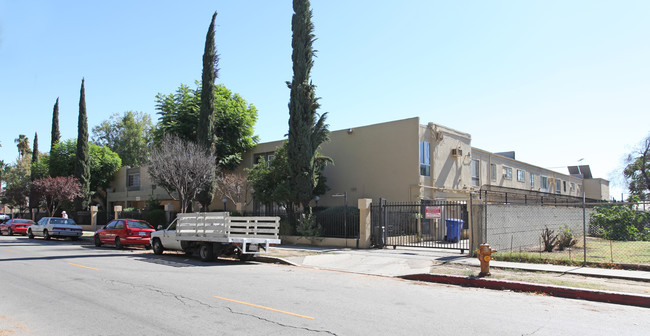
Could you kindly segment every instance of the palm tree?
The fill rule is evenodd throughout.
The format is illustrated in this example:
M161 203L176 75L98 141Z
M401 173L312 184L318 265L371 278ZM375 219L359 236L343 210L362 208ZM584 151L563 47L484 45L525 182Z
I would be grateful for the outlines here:
M20 134L19 137L14 140L14 141L17 145L18 150L19 154L19 158L22 159L23 157L31 152L30 147L29 140L24 134Z

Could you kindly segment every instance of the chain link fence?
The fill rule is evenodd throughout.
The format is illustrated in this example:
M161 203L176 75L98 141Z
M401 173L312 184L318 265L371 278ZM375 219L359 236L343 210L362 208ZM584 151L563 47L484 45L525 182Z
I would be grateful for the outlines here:
M510 193L508 202L504 202L504 196L484 193L472 196L472 215L474 226L472 230L479 243L485 242L498 251L494 258L504 260L542 262L576 265L603 265L613 267L636 268L650 269L650 208L648 204L626 203L588 203L578 198L572 199L566 198L559 202L535 202L529 197L523 198Z

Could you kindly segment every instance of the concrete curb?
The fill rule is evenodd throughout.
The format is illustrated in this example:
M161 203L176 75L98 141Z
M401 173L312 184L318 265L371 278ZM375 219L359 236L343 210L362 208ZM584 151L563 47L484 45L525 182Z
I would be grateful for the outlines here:
M441 283L456 285L501 290L509 290L521 292L532 292L549 294L554 296L595 301L650 308L650 296L644 295L637 295L617 292L575 288L559 286L534 284L530 283L470 277L466 277L447 275L423 274L412 274L398 277L402 279Z
M274 257L261 255L256 255L254 259L255 261L267 263L277 263L285 265L294 266L302 266L300 265L292 262L285 259L278 257Z

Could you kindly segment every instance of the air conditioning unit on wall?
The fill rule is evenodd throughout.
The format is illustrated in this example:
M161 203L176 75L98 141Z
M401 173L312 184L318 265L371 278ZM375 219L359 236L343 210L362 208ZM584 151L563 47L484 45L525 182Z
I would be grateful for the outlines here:
M454 157L458 157L462 156L462 150L459 148L455 148L451 150L451 155Z

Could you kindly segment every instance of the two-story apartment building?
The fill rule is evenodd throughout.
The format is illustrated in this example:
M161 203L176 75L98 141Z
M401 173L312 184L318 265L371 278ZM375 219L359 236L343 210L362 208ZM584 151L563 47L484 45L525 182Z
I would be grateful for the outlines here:
M321 146L320 152L334 160L334 164L326 167L324 171L330 191L319 199L319 205L324 206L340 205L341 199L332 198L333 194L347 193L348 199L369 198L375 200L382 198L395 202L423 199L450 200L467 199L470 193L482 190L504 190L579 197L585 192L587 198L605 200L609 198L608 181L564 174L516 160L513 153L492 153L471 146L471 135L431 122L422 125L419 117L382 123L330 132L330 140ZM133 185L134 168L120 170L108 202L116 203L124 200L136 205L145 200L147 195L154 195L166 203L171 203L170 198L162 188L152 188L146 169L142 167L137 172L139 176L139 192ZM263 156L267 161L272 160L275 149L283 144L282 140L258 144L253 150L244 155L242 163L238 169L242 174ZM216 195L211 209L222 209L224 205L220 196ZM253 210L254 202L250 199L242 206L247 210ZM236 205L228 203L226 208L234 210Z

